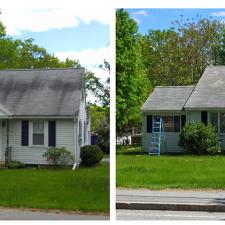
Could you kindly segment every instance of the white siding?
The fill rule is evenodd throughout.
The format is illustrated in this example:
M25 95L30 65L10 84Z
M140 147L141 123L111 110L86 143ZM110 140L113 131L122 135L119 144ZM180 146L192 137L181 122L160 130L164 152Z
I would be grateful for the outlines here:
M166 142L166 148L165 145L164 139L162 136L161 143L161 147L160 152L163 153L170 153L183 152L185 151L182 147L178 145L180 133L171 132L167 132L166 134L165 132ZM150 133L147 133L144 144L144 150L147 151L147 149L150 139Z
M1 123L2 124L3 121L5 122L5 126L3 127L2 128L2 154L1 152L2 156L2 159L4 162L5 158L5 150L7 146L7 120L5 120L4 119Z
M86 103L84 99L83 101L81 101L79 112L79 119L82 123L82 139L81 146L88 145L90 144L90 138L91 140L90 133L90 129L91 131L90 126L91 122L90 121L90 116L89 118L89 122L88 120L88 116L87 114ZM86 140L84 140L84 123L86 123Z
M21 146L21 120L10 120L9 123L9 146L12 147L12 160L18 160L24 163L29 164L46 164L47 162L43 156L42 157L43 154L46 150L48 146L42 147L32 146L31 145L30 141L29 144L30 146ZM59 119L54 121L56 121L56 147L64 147L68 150L74 155L74 141L73 136L74 138L73 120L65 120ZM45 130L47 137L47 141L48 139L48 129L47 131Z

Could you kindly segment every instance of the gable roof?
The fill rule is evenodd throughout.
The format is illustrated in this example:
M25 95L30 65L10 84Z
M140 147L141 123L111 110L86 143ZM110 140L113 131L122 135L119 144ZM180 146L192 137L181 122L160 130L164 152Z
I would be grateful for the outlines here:
M157 86L152 93L148 98L144 104L141 109L142 112L157 111L181 111L186 102L194 88L194 86Z
M84 68L79 68L77 69L52 69L18 70L0 70L0 109L6 113L15 116L73 116L78 113L80 104L81 95L81 91L84 84Z
M205 70L202 76L196 86L194 90L184 107L186 109L225 109L225 66L208 66Z

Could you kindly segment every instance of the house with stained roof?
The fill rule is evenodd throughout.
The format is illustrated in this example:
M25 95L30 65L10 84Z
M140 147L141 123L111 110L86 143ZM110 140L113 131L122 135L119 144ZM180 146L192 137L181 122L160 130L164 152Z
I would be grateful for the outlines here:
M181 129L188 122L203 122L205 125L212 124L215 128L222 141L222 147L225 148L225 66L208 66L205 70L202 76L196 85L197 86L157 86L143 105L141 109L143 117L142 134L143 132L142 145L143 149L147 151L148 146L152 133L154 118L161 116L163 122L165 139L166 144L161 144L161 152L182 152L185 150L178 145Z
M80 148L81 146L90 144L91 135L90 126L90 114L87 106L84 82L84 68L74 68L72 69L43 69L9 70L0 70L0 161L4 163L6 159L17 160L25 164L48 164L43 155L49 147L64 147L72 153L74 160L71 164L79 163L80 159Z

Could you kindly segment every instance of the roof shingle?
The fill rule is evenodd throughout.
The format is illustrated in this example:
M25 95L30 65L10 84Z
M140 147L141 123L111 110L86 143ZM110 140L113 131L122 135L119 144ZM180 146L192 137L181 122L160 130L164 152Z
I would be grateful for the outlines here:
M208 66L197 84L192 94L188 100L184 107L186 109L200 109L198 110L205 109L225 109L225 66Z
M77 69L46 69L24 70L0 70L0 103L3 109L7 109L13 116L73 116L78 112L80 104L81 92L84 80L84 68L79 68Z
M164 86L159 86L155 88L153 92L148 98L144 104L141 109L142 112L157 111L181 111L186 102L190 95L193 90L194 86L168 86L162 87Z

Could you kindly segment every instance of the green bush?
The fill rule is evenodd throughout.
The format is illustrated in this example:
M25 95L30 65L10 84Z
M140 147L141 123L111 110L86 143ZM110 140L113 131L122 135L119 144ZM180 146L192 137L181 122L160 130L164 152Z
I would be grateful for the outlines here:
M68 164L70 161L74 159L70 151L66 150L63 146L62 148L48 148L46 152L43 155L43 157L47 158L47 161L56 166L60 166Z
M187 151L187 153L195 154L199 155L206 154L215 154L221 152L221 147L219 139L215 130L211 125L206 126L202 123L196 123L190 122L192 123L187 123L182 130L181 134L180 135L180 146L183 146Z
M14 169L23 168L25 167L25 165L19 161L14 160L12 161L11 161L7 163L7 167L10 169Z
M103 157L103 153L99 146L97 145L88 145L81 147L81 161L82 165L87 166L91 166L95 165L99 163Z

